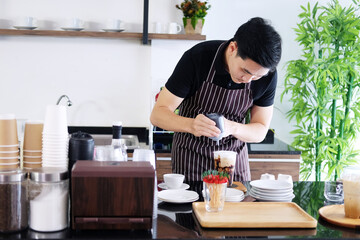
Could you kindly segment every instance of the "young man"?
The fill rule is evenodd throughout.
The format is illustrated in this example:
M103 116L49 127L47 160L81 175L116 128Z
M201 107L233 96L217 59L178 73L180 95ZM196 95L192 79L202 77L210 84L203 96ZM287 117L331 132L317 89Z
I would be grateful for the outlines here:
M161 92L151 114L151 120L152 124L161 128L175 132L172 149L172 164L173 172L184 174L186 181L200 181L202 172L214 168L213 152L219 150L237 151L234 181L245 181L251 179L248 160L248 153L246 142L261 142L265 137L269 127L273 112L273 107L277 77L276 67L281 57L281 39L279 35L264 19L258 17L251 19L239 27L233 39L226 41L209 41L201 43L186 51L178 63L174 71ZM216 137L221 133L215 122L205 116L209 113L217 113L224 116L224 128L223 137L218 145L210 137ZM244 123L245 116L250 108L251 118L249 124ZM174 110L179 107L179 115L174 114Z

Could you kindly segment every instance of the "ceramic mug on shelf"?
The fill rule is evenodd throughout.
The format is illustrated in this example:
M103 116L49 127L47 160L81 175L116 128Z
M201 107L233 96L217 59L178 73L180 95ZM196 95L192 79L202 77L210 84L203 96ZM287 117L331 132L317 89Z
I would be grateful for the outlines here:
M182 29L181 25L175 22L171 22L170 24L169 22L169 29L168 33L171 34L178 34Z

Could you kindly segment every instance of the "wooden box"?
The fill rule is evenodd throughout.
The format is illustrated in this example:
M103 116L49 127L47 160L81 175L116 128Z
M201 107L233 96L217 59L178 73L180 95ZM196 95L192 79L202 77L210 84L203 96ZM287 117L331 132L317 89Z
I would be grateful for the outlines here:
M72 229L151 229L152 225L154 186L155 171L149 162L114 162L108 161L104 162L94 161L77 161L72 169L71 180L71 201Z

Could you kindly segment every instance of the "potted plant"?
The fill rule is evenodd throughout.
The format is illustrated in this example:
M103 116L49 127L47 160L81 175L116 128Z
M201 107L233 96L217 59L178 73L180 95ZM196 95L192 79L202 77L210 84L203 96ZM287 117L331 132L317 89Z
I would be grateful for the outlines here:
M327 174L324 178L336 180L345 166L355 164L358 160L358 152L354 147L356 139L359 135L360 125L360 73L359 69L360 59L360 27L359 8L352 5L345 7L341 6L338 0L333 0L326 6L318 6L317 2L312 8L308 2L307 7L301 6L303 12L299 14L301 21L295 29L297 36L296 40L302 47L302 58L287 62L287 72L285 78L285 88L281 98L286 94L290 94L290 100L293 104L292 109L288 112L287 117L296 121L295 129L291 134L296 134L292 146L302 152L301 176L307 180L314 172L316 181L322 181L321 173Z
M176 5L176 8L181 10L183 12L184 18L183 16L183 21L185 32L185 33L190 34L201 34L202 28L204 24L205 16L207 15L207 11L210 9L211 5L208 5L208 2L206 1L203 2L198 0L184 0L180 5Z

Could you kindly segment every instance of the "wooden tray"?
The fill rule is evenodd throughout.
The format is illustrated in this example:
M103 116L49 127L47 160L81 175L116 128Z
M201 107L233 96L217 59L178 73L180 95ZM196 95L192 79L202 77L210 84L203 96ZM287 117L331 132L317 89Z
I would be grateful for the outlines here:
M194 213L202 227L209 228L315 228L317 225L317 221L303 210L296 203L286 202L226 202L223 211L219 212L207 212L205 209L205 202L194 202L192 205Z
M329 205L323 207L319 209L319 213L322 218L331 223L340 226L351 228L359 228L360 226L360 219L356 219L346 218L345 216L344 205Z

